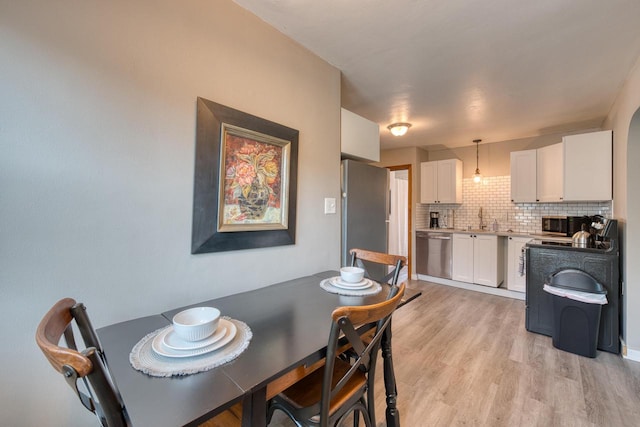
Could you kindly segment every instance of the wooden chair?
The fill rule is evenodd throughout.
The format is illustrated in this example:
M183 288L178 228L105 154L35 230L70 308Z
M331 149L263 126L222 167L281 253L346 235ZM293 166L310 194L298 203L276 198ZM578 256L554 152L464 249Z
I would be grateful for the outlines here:
M379 282L386 282L392 285L391 294L395 291L397 284L408 280L407 268L407 259L403 256L377 252L355 248L350 250L352 266L358 266L365 269L365 276ZM393 361L391 343L391 338L392 334L391 325L389 325L383 335L381 347L384 366L384 378L386 398L387 405L385 414L387 425L400 425L400 416L397 406L397 391ZM378 267L377 271L388 272L387 274L379 278L369 276L369 270L373 270ZM351 352L346 352L346 357L352 357ZM366 336L362 338L367 341L369 337ZM369 397L373 400L373 394Z
M55 370L62 374L67 382L77 395L84 407L95 414L103 427L121 427L130 426L130 422L117 387L109 373L104 355L97 336L91 324L84 305L70 298L66 298L57 302L45 315L38 326L36 334L36 342ZM73 328L74 319L77 328L84 342L84 350L79 351L76 345ZM63 334L67 347L58 346ZM79 380L85 384L79 388Z
M269 422L275 410L281 410L286 414L299 426L338 426L352 413L357 420L362 415L367 427L375 426L375 413L372 395L377 355L383 334L390 324L391 316L403 296L405 286L403 282L391 297L380 303L363 306L344 306L333 310L326 362L323 368L314 371L272 399L269 406L268 418ZM352 346L356 355L350 362L342 358L332 356L339 354L345 339ZM375 332L373 336L367 343L363 342L360 332L372 327Z
M388 283L393 286L400 282L404 282L406 279L407 258L403 256L377 252L355 248L350 250L351 258L351 265L360 267L365 269L365 277L372 279L381 283ZM377 269L383 273L376 271L373 275L369 272ZM388 273L384 271L390 268L393 268ZM383 270L381 267L385 267Z

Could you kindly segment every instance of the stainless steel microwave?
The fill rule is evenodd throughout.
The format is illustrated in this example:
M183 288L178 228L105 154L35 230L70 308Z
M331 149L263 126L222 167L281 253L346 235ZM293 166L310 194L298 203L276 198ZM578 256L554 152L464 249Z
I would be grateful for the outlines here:
M571 216L567 217L553 216L542 217L542 233L555 234L559 236L566 236L570 237L577 232L581 230L582 224L586 225L588 230L592 221L592 219L588 216Z
M560 235L565 236L567 235L567 217L553 216L546 217L542 217L542 233L551 233Z

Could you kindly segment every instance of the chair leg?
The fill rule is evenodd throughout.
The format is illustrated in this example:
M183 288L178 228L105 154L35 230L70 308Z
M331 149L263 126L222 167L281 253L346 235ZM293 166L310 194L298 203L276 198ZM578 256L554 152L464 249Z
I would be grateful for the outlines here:
M397 391L392 357L391 340L391 324L390 322L382 337L381 343L384 366L384 379L387 405L386 414L387 427L400 427L400 414L396 407Z

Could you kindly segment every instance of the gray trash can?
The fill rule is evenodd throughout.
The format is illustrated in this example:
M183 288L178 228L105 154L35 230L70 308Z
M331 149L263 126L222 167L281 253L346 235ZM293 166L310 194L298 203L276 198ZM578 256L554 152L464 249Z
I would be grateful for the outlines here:
M586 272L575 269L566 269L550 275L544 285L544 290L552 295L553 305L553 327L552 340L554 347L569 352L587 357L594 358L596 354L602 305L607 303L606 295L607 291L599 282Z

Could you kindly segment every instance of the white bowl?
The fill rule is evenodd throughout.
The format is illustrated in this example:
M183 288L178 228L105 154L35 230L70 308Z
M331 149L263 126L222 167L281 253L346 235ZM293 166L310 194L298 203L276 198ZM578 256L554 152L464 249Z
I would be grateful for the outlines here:
M217 329L220 317L220 311L212 307L197 307L178 312L173 318L173 326L176 333L179 337L186 341L197 341L205 339L214 333Z
M341 279L346 282L351 283L358 283L362 281L364 277L364 269L357 267L342 267L340 270Z

